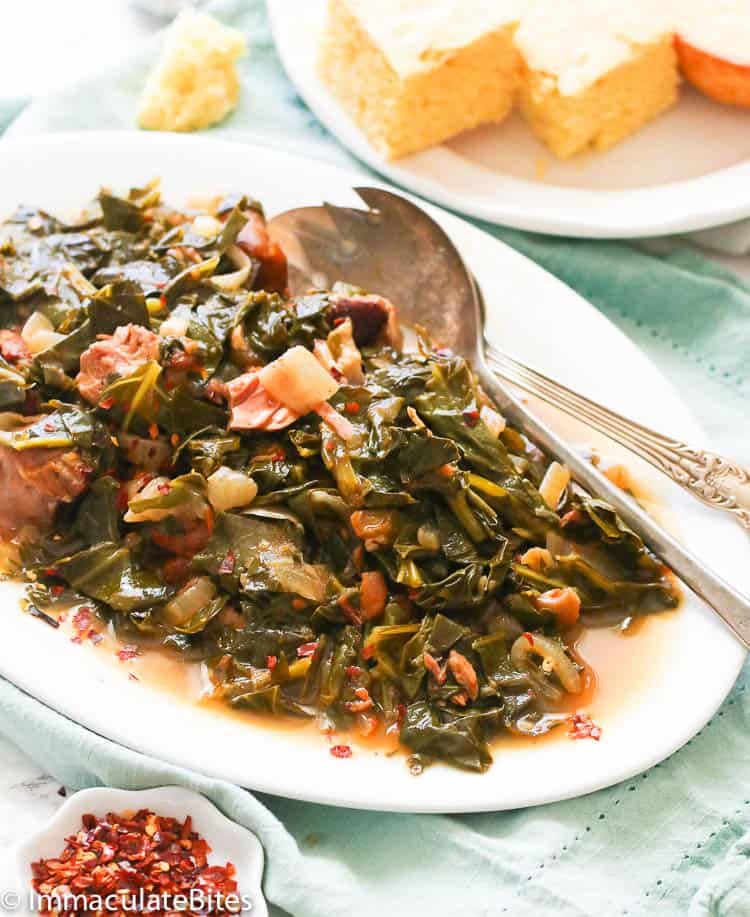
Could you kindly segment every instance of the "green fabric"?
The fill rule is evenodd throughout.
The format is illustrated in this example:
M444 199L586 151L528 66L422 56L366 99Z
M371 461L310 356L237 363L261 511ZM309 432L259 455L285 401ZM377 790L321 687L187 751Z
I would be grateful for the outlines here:
M296 917L441 914L585 917L650 914L724 917L750 914L749 670L747 666L721 710L705 729L672 758L632 781L583 798L529 810L462 817L406 816L348 811L256 795L141 756L94 735L43 706L7 682L0 682L0 729L69 788L105 784L134 788L175 782L205 793L227 814L257 833L266 850L265 894ZM645 349L680 389L722 450L746 458L750 454L744 428L750 382L747 361L750 344L750 289L720 267L677 245L664 254L661 246L546 238L510 230L485 227L577 289ZM218 14L247 33L252 51L242 66L244 90L240 107L215 134L265 143L345 165L352 162L300 102L277 60L260 0L233 0L216 5ZM134 58L95 80L32 103L11 125L11 136L54 130L132 128L135 100L158 44L154 40Z

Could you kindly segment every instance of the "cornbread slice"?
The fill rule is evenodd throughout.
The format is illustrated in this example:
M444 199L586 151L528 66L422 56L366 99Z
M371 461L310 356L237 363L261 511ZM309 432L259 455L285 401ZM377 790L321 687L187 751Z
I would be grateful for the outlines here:
M554 0L536 3L523 15L514 39L525 60L519 101L521 110L533 131L559 158L564 159L587 149L606 150L630 135L676 102L679 77L667 5L646 0L632 0L625 4L611 0Z
M521 61L513 42L513 32L520 13L520 0L380 0L329 0L328 22L319 57L319 74L376 149L392 160L425 149L477 125L502 121L512 108L520 81Z
M723 103L750 108L750 0L691 0L680 5L676 13L677 21L676 47L682 72L689 81L707 95Z

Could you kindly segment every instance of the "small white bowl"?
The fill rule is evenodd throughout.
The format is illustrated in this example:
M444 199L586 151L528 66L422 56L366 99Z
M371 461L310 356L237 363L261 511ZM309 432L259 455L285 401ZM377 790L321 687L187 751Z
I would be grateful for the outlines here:
M18 903L15 914L30 914L31 875L30 864L40 859L58 856L65 847L64 838L80 830L82 815L88 813L101 817L110 812L135 811L146 807L157 814L182 820L188 815L192 816L194 828L211 846L210 864L222 865L230 861L235 867L239 894L249 896L253 907L245 911L255 917L269 917L261 889L263 866L263 849L257 837L225 816L203 796L179 786L167 786L152 789L135 791L107 788L94 788L80 791L71 796L45 825L17 846L15 851Z

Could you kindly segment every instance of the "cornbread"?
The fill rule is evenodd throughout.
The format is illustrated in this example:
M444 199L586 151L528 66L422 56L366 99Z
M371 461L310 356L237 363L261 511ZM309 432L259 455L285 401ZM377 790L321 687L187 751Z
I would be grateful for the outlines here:
M376 149L389 158L398 158L439 143L464 130L483 124L502 121L512 108L520 81L521 61L512 36L523 4L522 0L382 0L329 0L329 17L319 57L319 74Z
M691 0L677 9L676 46L682 72L691 83L710 97L727 104L750 107L750 0Z
M538 0L523 14L514 39L524 59L522 82L519 98L520 108L534 133L562 160L587 149L605 151L628 136L676 102L679 79L667 5L643 0L624 4L619 0Z
M180 13L168 32L160 59L148 79L139 102L137 118L140 127L153 130L186 131L198 130L223 120L236 105L241 90L234 62L246 51L245 37L236 30L227 27L210 16L187 9Z

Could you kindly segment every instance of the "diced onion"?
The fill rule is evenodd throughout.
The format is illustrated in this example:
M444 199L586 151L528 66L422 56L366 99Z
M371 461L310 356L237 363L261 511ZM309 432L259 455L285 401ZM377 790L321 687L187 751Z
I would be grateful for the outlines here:
M506 427L506 423L505 418L492 408L485 404L480 410L480 418L494 436L499 437Z
M237 245L230 245L226 252L227 256L238 269L230 274L214 275L211 281L214 287L226 292L240 288L248 279L252 266L252 262L248 255Z
M188 330L188 320L182 317L171 315L160 325L158 334L162 337L181 337L185 336Z
M315 565L300 563L290 560L277 560L269 563L269 568L277 580L282 591L294 593L311 601L319 603L323 601L326 587L330 574L324 565Z
M164 607L162 613L165 620L173 626L183 626L212 601L216 597L217 591L215 585L209 577L196 577L188 582Z
M313 354L302 346L295 346L261 370L259 374L260 383L269 395L281 404L301 415L307 414L335 394L339 386L329 373L323 368Z
M528 634L523 634L516 639L511 648L510 657L514 666L523 671L528 669L532 664L531 656L541 657L544 671L554 672L565 691L572 694L580 693L582 686L580 675L572 661L568 657L558 642L538 633Z
M540 495L550 509L555 510L559 503L563 493L570 480L570 471L556 461L551 463L546 472L539 488Z
M417 531L417 540L421 547L427 550L434 551L440 550L441 542L439 530L433 525L426 523L420 526Z
M225 466L220 466L207 480L207 490L208 498L214 508L219 512L248 505L255 499L258 491L257 485L253 479L245 474Z
M35 311L26 321L21 332L21 336L30 353L36 354L48 349L63 340L65 336L54 331L54 327L49 319L41 312Z
M223 225L218 219L208 214L201 214L193 219L191 226L193 232L205 239L212 239L221 232Z
M174 508L150 508L137 513L129 509L123 517L123 521L130 523L155 522L174 514ZM163 487L169 489L171 485L170 479L163 476L152 479L140 490L131 496L129 502L153 499L161 494Z

